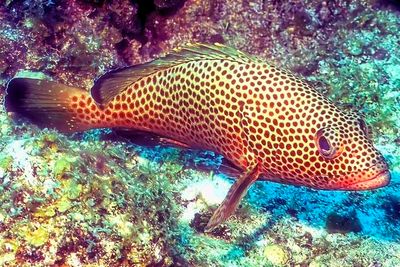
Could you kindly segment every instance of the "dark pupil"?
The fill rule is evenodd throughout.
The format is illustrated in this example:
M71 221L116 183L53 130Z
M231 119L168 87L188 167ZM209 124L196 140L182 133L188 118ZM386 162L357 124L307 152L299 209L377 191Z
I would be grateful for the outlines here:
M330 150L330 146L327 140L324 136L321 136L319 140L319 146L321 150L329 151Z

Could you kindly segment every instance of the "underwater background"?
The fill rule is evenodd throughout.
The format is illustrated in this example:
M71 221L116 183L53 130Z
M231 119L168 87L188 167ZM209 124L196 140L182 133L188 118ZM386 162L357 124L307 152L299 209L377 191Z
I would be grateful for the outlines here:
M66 136L50 129L41 129L24 121L14 122L2 108L0 114L0 266L362 266L400 266L400 5L398 1L380 0L361 1L339 0L326 1L306 0L290 1L268 0L131 0L66 0L1 0L0 5L0 98L4 96L7 82L14 77L27 77L53 80L70 85L89 89L97 77L112 69L147 62L189 42L222 43L257 56L302 76L343 109L353 110L365 116L377 148L383 153L391 168L392 180L389 186L378 190L357 192L321 191L263 181L255 182L233 217L213 232L205 234L204 228L212 212L224 198L233 180L218 171L222 158L209 151L185 150L167 146L148 146L120 136L110 130L95 130Z

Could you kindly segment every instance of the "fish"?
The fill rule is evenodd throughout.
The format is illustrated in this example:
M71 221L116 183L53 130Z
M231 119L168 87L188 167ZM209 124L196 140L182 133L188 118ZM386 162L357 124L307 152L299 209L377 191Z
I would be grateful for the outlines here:
M262 59L221 44L196 44L186 45L150 62L113 70L99 77L90 90L65 85L51 81L22 78L11 79L6 87L5 108L9 113L24 117L40 127L54 128L66 134L96 128L117 128L154 134L176 145L188 148L211 150L221 155L234 166L238 174L226 197L212 215L205 229L210 231L228 219L235 211L251 185L258 180L263 180L323 190L372 190L388 185L391 177L388 165L369 137L367 125L362 117L354 112L341 109L299 76Z

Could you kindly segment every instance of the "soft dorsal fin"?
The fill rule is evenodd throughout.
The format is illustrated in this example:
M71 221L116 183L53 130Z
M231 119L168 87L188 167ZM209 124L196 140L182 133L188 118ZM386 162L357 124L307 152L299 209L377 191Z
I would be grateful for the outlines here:
M181 48L175 49L163 57L159 58L147 63L132 66L114 70L103 75L97 80L91 90L91 93L94 100L100 104L106 104L117 95L127 89L128 87L142 78L150 75L158 71L167 69L187 62L202 60L218 60L222 59L245 63L252 62L261 62L261 60L255 57L246 54L233 48L220 44L189 44Z

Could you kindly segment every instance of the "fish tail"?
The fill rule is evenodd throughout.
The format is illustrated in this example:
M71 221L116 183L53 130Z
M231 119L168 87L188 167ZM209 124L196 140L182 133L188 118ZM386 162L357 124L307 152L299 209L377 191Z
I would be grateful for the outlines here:
M73 107L73 100L84 99L85 103L90 101L94 103L89 93L83 89L64 85L54 82L42 80L25 78L14 78L7 85L5 100L4 104L7 112L15 113L18 116L25 117L33 123L42 128L55 128L64 133L82 131L95 127L94 125L79 119L78 109Z

